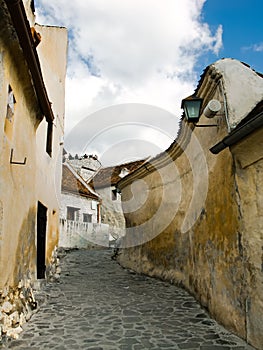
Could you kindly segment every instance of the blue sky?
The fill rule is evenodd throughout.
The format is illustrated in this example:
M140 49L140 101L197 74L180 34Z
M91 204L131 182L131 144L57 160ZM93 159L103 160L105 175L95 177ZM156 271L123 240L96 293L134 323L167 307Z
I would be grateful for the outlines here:
M155 154L167 149L177 135L179 120L182 114L181 100L193 93L204 69L209 65L223 57L230 57L246 62L254 69L263 73L263 23L262 19L263 1L259 0L131 0L77 0L73 1L61 0L35 0L37 23L63 26L67 27L69 34L68 65L66 84L66 115L65 119L66 147L71 153L95 153L108 164L124 162ZM84 134L85 139L79 136Z
M229 57L235 58L248 64L257 71L263 73L263 20L262 16L263 12L263 1L261 0L207 0L203 8L202 15L204 19L209 25L212 31L221 24L223 27L223 47L220 49L218 58ZM208 54L207 56L200 59L199 66L205 66L214 61L218 57L212 54Z

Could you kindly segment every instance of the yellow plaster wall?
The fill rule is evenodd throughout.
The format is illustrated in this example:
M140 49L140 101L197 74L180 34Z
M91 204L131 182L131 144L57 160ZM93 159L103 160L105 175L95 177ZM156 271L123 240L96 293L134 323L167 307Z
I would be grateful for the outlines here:
M46 141L47 123L41 114L27 65L15 36L12 37L12 28L7 25L0 32L0 142L1 146L0 161L0 262L1 269L0 280L0 288L11 287L17 284L20 279L32 279L33 282L36 277L36 236L37 202L39 201L48 208L47 216L46 265L52 262L52 255L58 243L59 231L59 199L61 182L62 138L64 131L64 112L67 41L67 32L65 28L42 27L42 50L38 51L45 82L55 117L53 129L52 158L46 152ZM16 100L13 120L8 131L5 127L9 85L11 86ZM21 162L26 158L26 165L18 165L10 164L11 149L13 149L13 160ZM44 49L48 46L50 51ZM56 49L60 50L58 55Z
M244 271L245 278L247 282L247 291L246 306L247 320L246 318L248 340L260 349L263 345L262 314L263 316L263 175L263 149L261 140L263 139L263 130L261 129L231 149L234 157L236 170L235 175L236 184L238 192L240 217L242 217L242 229L240 239L240 245L246 263Z
M263 319L262 304L262 197L262 153L254 154L263 150L258 147L258 141L263 137L255 137L250 146L244 145L235 150L226 149L217 155L210 154L209 148L222 139L226 132L226 126L221 116L213 120L220 121L218 128L195 128L189 143L179 157L167 165L141 177L141 189L133 184L128 184L121 188L123 205L132 198L134 202L145 203L133 212L131 205L125 216L127 225L126 236L118 259L122 265L143 273L158 277L184 286L207 308L213 317L226 327L262 350ZM252 157L253 163L248 167L240 169L241 159ZM202 117L199 124L208 124L208 119ZM207 184L207 193L204 199L204 195ZM206 168L201 160L205 159Z
M2 59L1 70L0 121L0 132L1 152L0 161L1 165L0 170L0 197L2 216L1 214L0 260L1 268L0 287L17 284L19 279L25 278L35 271L35 210L36 161L35 152L36 147L35 140L35 131L37 122L36 118L39 114L34 93L32 89L32 85L27 73L25 65L18 52L15 58L12 50L6 47L6 43L0 39L0 54ZM8 135L5 130L8 90L9 84L12 88L16 100L12 126L12 133ZM13 149L13 161L23 162L26 157L26 164L22 165L10 164L11 149Z
M52 154L51 157L45 152L47 132L47 123L44 119L40 124L37 130L37 196L39 201L48 208L47 219L47 242L46 259L47 265L51 262L53 249L58 245L59 233L59 211L61 186L62 166L62 156L64 128L65 100L65 84L67 53L67 32L66 28L36 25L35 30L41 34L41 41L37 48L40 60L44 80L55 118L53 124Z
M22 327L12 328L12 314L3 310L2 306L7 300L12 306L12 312L18 312L20 326L29 318L36 307L33 290L37 275L37 215L38 201L47 207L46 251L45 262L47 275L55 275L57 266L56 249L59 235L59 198L61 178L62 144L61 145L64 125L64 97L66 61L67 34L65 29L57 30L47 29L43 35L45 46L50 45L51 55L39 54L44 80L55 117L53 128L52 158L46 152L47 122L43 117L30 72L11 21L4 1L0 0L0 17L1 21L0 32L0 146L1 150L0 155L0 307L2 314L2 333L16 338ZM9 85L15 95L15 104L11 120L6 120ZM34 17L30 11L30 1L25 1L30 24L34 25ZM13 149L13 161L26 164L11 164L11 153ZM62 51L58 54L54 42L59 41L58 49Z

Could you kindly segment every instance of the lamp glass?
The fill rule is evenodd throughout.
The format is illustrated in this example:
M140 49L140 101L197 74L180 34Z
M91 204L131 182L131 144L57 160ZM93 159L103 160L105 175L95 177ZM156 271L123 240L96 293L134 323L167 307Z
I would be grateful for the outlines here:
M184 100L183 101L183 107L186 117L186 119L190 122L198 122L200 116L200 112L202 103L202 99L200 98L188 98Z

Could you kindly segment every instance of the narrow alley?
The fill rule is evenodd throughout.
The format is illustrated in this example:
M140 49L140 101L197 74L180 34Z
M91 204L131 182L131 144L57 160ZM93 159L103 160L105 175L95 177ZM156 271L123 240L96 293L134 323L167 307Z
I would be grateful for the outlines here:
M18 340L6 340L0 347L24 350L39 350L46 349L67 350L83 349L98 350L136 350L149 349L153 350L168 349L200 349L204 350L253 349L239 338L228 332L214 321L209 318L207 314L187 292L166 282L140 275L124 269L111 259L112 252L108 250L74 250L64 255L61 260L61 275L59 281L45 284L41 298L45 300L37 313L34 314L28 323L23 326L24 330Z

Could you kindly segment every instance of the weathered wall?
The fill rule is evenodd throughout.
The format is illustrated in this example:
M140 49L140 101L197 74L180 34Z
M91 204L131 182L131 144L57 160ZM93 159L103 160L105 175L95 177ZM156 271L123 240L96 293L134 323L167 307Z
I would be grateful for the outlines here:
M60 233L59 246L65 248L69 248L88 249L96 247L97 248L104 248L109 246L109 226L105 224L97 223L89 223L83 222L60 219Z
M1 248L0 261L1 265L6 267L1 269L0 282L0 287L7 285L14 285L23 276L15 273L16 267L18 260L24 270L22 274L26 275L28 271L32 271L32 259L35 255L35 240L34 236L29 241L26 233L30 234L33 227L33 235L35 231L36 209L36 199L35 194L36 176L35 172L36 166L36 148L35 144L36 114L37 109L36 104L36 100L31 83L21 56L19 58L19 51L14 53L6 47L6 43L0 40L0 54L2 58L1 75L1 83L2 87L0 97L1 120L0 137L1 146L0 165L0 192L2 207L2 217ZM16 100L15 107L15 111L12 121L8 121L6 117L7 112L8 90L9 85L11 86ZM25 165L10 164L10 155L13 148L13 161L23 162L25 157L27 158ZM9 132L12 128L12 132L7 133L5 125L9 124ZM30 191L31 187L35 190Z
M120 184L127 228L118 260L122 265L143 273L159 277L184 286L207 308L213 317L226 327L262 350L263 319L262 298L262 205L262 147L258 147L259 141L263 138L258 136L251 140L250 148L245 144L231 150L227 149L217 155L210 154L209 148L222 139L227 134L227 127L223 113L210 120L202 116L200 124L218 124L218 127L204 128L195 128L193 134L183 120L179 140L183 150L175 143L158 159L148 163L148 168L156 167L153 172L139 171L136 179L136 173L131 180L123 180ZM219 86L212 95L220 100ZM249 159L249 165L245 162L244 158Z
M84 157L84 156L79 159L67 159L67 161L82 178L88 183L90 179L96 172L101 166L101 164L97 158L94 156L90 155L86 157Z
M126 214L127 225L136 229L142 225L138 233L150 241L141 246L124 250L120 257L122 263L141 272L171 280L184 286L197 296L203 305L208 307L213 316L223 323L229 322L228 327L245 338L245 304L243 285L243 265L239 253L239 238L238 207L236 201L236 193L234 179L232 158L227 150L208 164L209 174L208 192L199 214L199 208L189 207L192 199L199 205L202 201L202 185L193 192L193 183L201 179L194 179L191 165L184 152L175 162L179 178L167 181L164 174L172 174L169 166L150 174L144 178L149 190L146 202L140 209ZM122 195L125 201L129 195L130 187L122 189ZM194 222L193 226L185 230L184 220L187 214L189 223ZM133 194L139 203L143 192L133 190ZM200 169L200 176L206 177L205 170ZM128 232L134 237L133 228ZM144 224L146 217L149 223Z
M235 177L238 194L239 213L242 218L242 229L240 232L240 248L246 264L244 271L245 278L248 284L247 289L246 309L247 315L246 323L247 327L247 336L248 340L260 349L263 343L262 319L263 311L263 239L263 152L262 146L263 130L261 129L231 149L235 162L235 169L236 167Z
M123 236L125 231L125 221L122 209L121 200L120 194L117 193L117 199L115 200L112 199L112 189L115 189L115 187L110 188L112 187L108 187L100 188L96 188L97 193L101 196L102 200L101 209L101 219L102 223L109 225L110 234L112 238L116 239Z
M1 147L0 160L0 265L0 339L2 332L16 337L21 330L20 326L26 319L24 312L28 314L35 307L32 294L32 282L35 278L36 262L35 230L36 222L36 196L35 192L36 180L36 145L35 140L36 128L39 123L37 119L40 113L30 77L17 41L15 37L11 32L11 27L7 20L5 7L0 1L0 16L2 24L0 34L0 84L1 88L0 99L0 143ZM14 112L11 119L6 119L7 111L9 84L13 91L15 98ZM13 161L23 162L26 157L26 165L10 164L10 158L13 148ZM24 299L20 298L23 293Z
M97 210L98 210L97 206L99 202L95 200L70 193L62 192L61 196L60 209L60 218L64 220L68 219L67 218L67 206L68 206L81 209L78 212L79 219L76 221L83 222L83 214L88 214L92 215L92 223L96 223L98 222L97 217Z
M62 169L62 157L64 126L65 102L65 83L67 56L67 32L66 28L36 25L34 29L41 34L41 41L37 47L38 54L40 59L42 72L49 98L52 104L52 108L55 119L53 124L52 147L52 153L51 158L46 151L47 123L44 119L37 129L37 155L36 194L39 201L48 208L47 233L47 251L46 258L47 266L52 260L52 253L58 244L59 236L59 213Z
M61 54L55 53L48 58L43 51L40 58L51 100L55 117L55 124L53 136L53 153L51 158L46 152L46 128L47 124L41 113L31 75L4 2L0 0L0 17L1 21L0 38L0 142L1 149L0 158L0 303L0 339L2 331L9 335L16 336L21 331L20 327L36 306L32 288L37 277L37 205L39 200L47 207L46 258L47 271L51 272L50 266L56 259L55 248L58 242L59 222L59 207L57 195L60 191L62 149L60 142L63 131L64 109L64 85L66 65L66 53L67 39L65 29L54 31L50 28L43 32L43 38L47 33L47 40L44 45L49 46L51 50L55 49L54 42L58 41ZM10 85L14 94L15 102L12 108L12 113L7 115ZM26 164L11 164L11 153L13 149L13 161ZM47 67L51 62L52 72ZM35 18L31 15L30 22ZM59 72L54 73L57 67ZM56 58L60 59L59 63Z
M93 246L99 245L108 247L109 243L109 229L108 225L102 224L98 220L98 207L99 201L70 193L67 193L63 191L61 195L60 212L60 229L59 246L66 248L89 248ZM67 206L79 208L77 216L78 216L75 221L67 220ZM91 219L91 223L83 222L83 214L88 214L92 215Z

